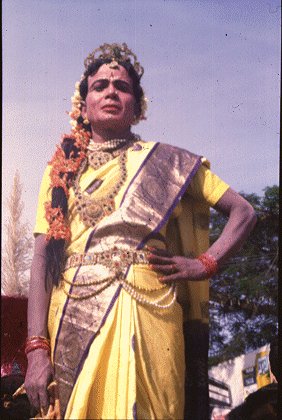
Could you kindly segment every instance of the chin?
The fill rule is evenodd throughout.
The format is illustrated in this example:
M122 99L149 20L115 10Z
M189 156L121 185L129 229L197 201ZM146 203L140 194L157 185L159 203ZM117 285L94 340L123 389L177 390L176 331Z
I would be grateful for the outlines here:
M93 125L102 129L113 129L121 131L125 130L131 126L132 122L131 120L128 120L128 122L120 119L120 118L113 115L112 115L102 121L96 122L95 121Z

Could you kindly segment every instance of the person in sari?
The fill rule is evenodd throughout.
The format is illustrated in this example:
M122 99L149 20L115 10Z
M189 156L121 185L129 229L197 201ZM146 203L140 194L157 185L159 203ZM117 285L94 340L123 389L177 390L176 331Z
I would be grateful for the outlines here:
M211 172L207 160L183 149L142 139L131 131L131 126L144 117L146 102L140 83L143 69L126 44L104 44L85 59L85 71L72 99L72 134L64 136L44 174L40 190L35 230L35 247L31 275L28 311L28 337L26 347L28 365L25 387L31 403L44 411L50 403L47 387L55 378L58 387L61 417L68 419L203 419L208 418L208 388L207 371L209 279L242 244L254 226L255 216L253 208L224 182ZM227 215L229 219L220 238L210 248L208 240L210 206Z

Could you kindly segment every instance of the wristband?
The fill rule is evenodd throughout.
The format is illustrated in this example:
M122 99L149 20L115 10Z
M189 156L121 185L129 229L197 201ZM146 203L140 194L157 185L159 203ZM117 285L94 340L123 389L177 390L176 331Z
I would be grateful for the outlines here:
M212 256L208 254L202 254L197 258L204 266L208 277L212 277L218 270L218 264L215 258Z

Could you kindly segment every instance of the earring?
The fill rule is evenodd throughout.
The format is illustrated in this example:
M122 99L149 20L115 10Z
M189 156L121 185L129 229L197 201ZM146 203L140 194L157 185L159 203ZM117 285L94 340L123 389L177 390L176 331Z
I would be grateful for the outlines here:
M139 117L135 115L134 114L133 122L132 120L132 125L137 125L140 121L140 115Z
M88 117L84 118L83 122L86 126L87 125L90 123L88 119L86 118Z

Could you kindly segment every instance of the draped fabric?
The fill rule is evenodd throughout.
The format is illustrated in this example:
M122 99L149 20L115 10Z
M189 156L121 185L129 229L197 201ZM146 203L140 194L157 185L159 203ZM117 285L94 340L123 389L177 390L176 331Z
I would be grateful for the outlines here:
M187 357L185 362L184 335L187 349L194 335L190 326L195 322L208 332L208 280L196 282L188 281L177 287L178 300L172 304L173 293L168 286L163 287L158 278L160 274L153 272L146 264L131 265L124 273L127 282L143 293L148 301L152 299L151 289L155 289L154 298L166 305L165 309L139 302L124 289L118 279L100 293L96 293L102 280L112 274L103 264L71 268L64 272L64 278L74 284L68 286L69 293L94 294L92 298L76 300L67 297L61 286L54 289L49 310L49 328L56 378L59 383L61 404L65 418L97 418L108 419L155 418L170 419L183 418L185 390L190 393L193 382L197 381L197 377L189 367L191 363ZM115 246L119 249L141 249L148 245L167 249L177 255L197 256L208 247L209 206L215 204L229 186L214 176L206 199L194 199L186 192L195 189L192 182L199 176L206 161L191 153L171 146L141 141L128 150L128 175L127 182L115 198L116 210L100 222L93 230L86 228L81 222L73 204L74 196L70 190L69 213L73 240L66 251L67 255L85 252L105 252ZM81 178L80 185L84 191L97 179L103 179L101 187L95 193L95 197L107 193L119 176L117 158L95 171L90 167ZM43 233L46 228L38 211L36 233ZM83 287L75 287L82 278L90 279L94 284ZM194 380L185 382L185 363ZM48 193L43 185L40 194L40 203ZM195 361L196 352L191 348L191 353ZM206 358L204 349L200 357Z

